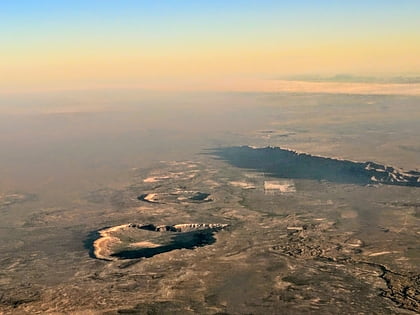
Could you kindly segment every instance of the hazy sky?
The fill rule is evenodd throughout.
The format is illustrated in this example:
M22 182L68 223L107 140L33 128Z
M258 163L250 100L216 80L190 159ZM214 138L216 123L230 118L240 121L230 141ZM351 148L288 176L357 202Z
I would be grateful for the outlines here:
M70 0L35 1L16 0L0 1L0 90L66 89L111 86L123 87L151 83L156 84L199 79L214 80L221 78L270 78L299 74L333 74L340 73L389 75L420 72L420 1L386 0L320 1L217 1L186 1Z

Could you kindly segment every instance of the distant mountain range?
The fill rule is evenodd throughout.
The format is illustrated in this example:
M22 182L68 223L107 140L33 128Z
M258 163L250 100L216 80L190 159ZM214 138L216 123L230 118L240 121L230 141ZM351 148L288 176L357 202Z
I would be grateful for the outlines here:
M373 76L360 76L348 74L339 74L331 76L309 75L298 75L283 77L278 79L296 81L319 82L323 82L362 83L392 83L407 84L420 83L420 75L402 76L377 77Z

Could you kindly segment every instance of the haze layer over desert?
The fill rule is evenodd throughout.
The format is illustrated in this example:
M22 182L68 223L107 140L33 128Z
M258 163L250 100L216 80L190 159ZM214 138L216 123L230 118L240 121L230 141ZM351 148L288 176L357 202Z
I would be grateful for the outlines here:
M420 23L420 4L414 1L257 1L39 1L25 0L0 3L0 270L0 314L406 314L420 314Z

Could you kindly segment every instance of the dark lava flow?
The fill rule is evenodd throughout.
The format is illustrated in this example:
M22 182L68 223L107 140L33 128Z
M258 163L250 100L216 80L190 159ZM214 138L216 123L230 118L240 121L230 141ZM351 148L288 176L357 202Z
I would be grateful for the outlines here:
M255 148L247 146L218 148L210 150L210 154L214 155L236 167L251 169L256 171L263 172L275 177L300 179L327 180L332 182L356 184L364 185L369 184L381 184L407 186L420 187L420 172L416 171L409 171L405 172L389 166L383 165L373 162L356 162L348 160L342 160L312 155L304 153L300 153L278 147Z

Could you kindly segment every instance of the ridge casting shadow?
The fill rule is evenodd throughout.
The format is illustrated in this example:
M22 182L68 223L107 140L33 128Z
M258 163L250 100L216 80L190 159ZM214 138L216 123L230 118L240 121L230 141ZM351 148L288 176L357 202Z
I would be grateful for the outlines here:
M311 155L304 153L300 153L278 147L255 148L247 146L234 146L221 148L211 149L208 154L215 156L219 159L225 161L234 166L267 173L271 176L275 177L297 179L325 180L332 182L364 185L369 184L381 184L420 187L420 172L416 171L402 171L389 166L383 165L373 162L358 162Z

